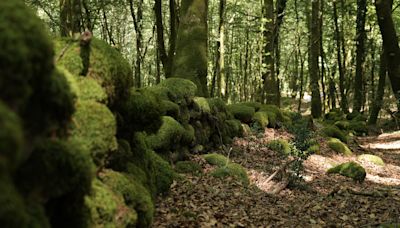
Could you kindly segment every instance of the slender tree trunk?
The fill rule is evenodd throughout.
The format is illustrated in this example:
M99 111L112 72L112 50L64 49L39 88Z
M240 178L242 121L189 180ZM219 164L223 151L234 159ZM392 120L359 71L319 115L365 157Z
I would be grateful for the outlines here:
M386 56L383 50L382 51L380 57L379 73L379 77L378 88L377 88L375 100L374 100L372 105L368 122L369 125L375 125L377 122L378 117L383 103L383 99L386 81L387 71L387 63Z
M365 49L365 45L364 45L366 37L365 24L366 18L367 4L367 0L357 0L357 11L356 44L356 72L354 84L354 99L353 112L360 112L364 102L364 94L363 77L364 71Z
M324 0L320 0L320 14L319 23L320 39L319 37L320 43L319 41L320 47L320 52L321 68L320 73L321 71L321 83L323 96L322 106L323 112L325 112L326 102L326 97L325 78L325 54L323 42L323 32L324 34L323 28L324 4Z
M225 19L224 21L225 16L226 0L220 0L219 3L219 21L218 32L219 38L216 45L217 49L216 67L217 85L218 91L216 96L224 98L226 94L226 87L225 66L224 58L225 46L225 41L224 43L225 37L224 38L225 32Z
M141 80L141 73L142 55L142 51L143 33L142 35L143 29L143 0L139 0L137 4L137 12L135 13L133 0L129 0L131 14L133 21L136 34L136 51L135 72L135 87L140 88L142 83Z
M345 70L343 65L344 61L342 61L342 52L341 54L342 46L341 39L338 21L338 17L337 10L336 1L333 1L333 11L335 30L336 49L337 51L337 59L339 74L339 81L340 101L340 106L343 111L347 113L348 112L347 97L345 93Z
M383 42L383 46L386 58L388 75L391 82L392 88L397 101L399 107L400 89L400 48L398 43L398 39L395 26L393 21L392 14L392 1L387 1L377 0L375 3L379 26L381 31Z
M207 71L208 55L207 51L208 31L207 21L208 5L208 0L183 0L181 7L181 18L178 31L176 51L173 67L173 76L188 79L194 82L198 88L198 96L209 97L207 85Z
M319 19L319 15L320 9L319 0L312 0L311 33L311 37L310 54L311 64L310 62L311 67L310 76L310 86L312 94L311 109L311 113L314 118L319 118L322 114L322 107L320 93L320 88L319 83L320 79L319 72L319 52L320 48L319 41L320 43Z
M65 37L69 36L71 37L77 33L80 34L82 31L82 17L81 19L82 13L82 9L81 0L60 0L60 26L61 36Z
M246 32L246 37L245 52L245 56L244 71L243 88L243 97L246 102L248 99L248 78L249 72L248 68L249 64L249 29L247 26L245 30Z

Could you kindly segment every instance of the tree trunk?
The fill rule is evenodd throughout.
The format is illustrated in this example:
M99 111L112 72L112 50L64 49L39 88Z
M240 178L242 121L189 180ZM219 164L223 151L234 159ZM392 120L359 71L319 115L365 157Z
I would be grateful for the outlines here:
M364 102L364 94L363 77L364 71L365 49L365 45L364 45L366 37L365 24L366 20L367 2L366 0L357 0L357 10L356 43L356 72L354 84L354 99L353 112L360 112Z
M382 35L384 52L386 57L388 75L391 82L392 88L397 101L399 107L400 89L400 48L398 43L398 39L395 26L393 21L391 7L392 9L392 2L377 0L375 3L378 20L378 22Z
M320 93L319 79L320 81L319 72L319 54L320 46L319 44L320 40L319 21L319 17L320 9L319 0L313 0L312 2L311 31L310 60L311 69L310 74L310 86L312 94L311 107L311 113L314 118L319 118L322 114L322 107Z
M181 7L181 17L177 39L176 54L173 65L173 76L188 79L194 82L198 88L198 95L201 96L208 97L207 78L207 70L208 56L207 49L208 33L207 22L208 0L183 0Z
M138 88L142 87L141 86L141 74L142 52L142 48L143 36L142 32L143 28L143 0L139 0L138 3L137 8L137 12L135 13L133 2L133 0L129 0L131 14L133 21L136 34L136 50L135 71L135 86Z
M60 28L61 36L66 37L68 36L71 37L77 33L80 34L82 31L82 22L81 18L82 14L82 9L81 0L60 0Z
M387 65L386 56L383 50L382 51L380 57L379 73L379 77L378 88L377 88L375 100L374 100L372 105L368 122L369 125L375 125L377 122L378 117L383 103L383 99L386 81L387 71Z
M218 28L219 40L217 43L217 54L218 58L216 61L216 74L218 79L217 82L218 91L217 96L220 97L224 98L226 94L226 81L225 72L224 53L225 49L224 40L225 27L225 23L224 19L225 15L226 0L220 0L219 9L219 24Z

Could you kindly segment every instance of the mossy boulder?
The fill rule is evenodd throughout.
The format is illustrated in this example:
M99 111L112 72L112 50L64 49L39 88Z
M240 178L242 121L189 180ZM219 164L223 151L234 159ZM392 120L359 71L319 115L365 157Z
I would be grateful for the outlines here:
M260 109L260 111L263 111L268 113L274 113L276 117L276 120L282 123L283 121L284 123L284 115L282 111L278 106L274 105L262 105Z
M240 165L235 163L230 163L228 164L217 168L211 172L211 175L218 178L222 178L224 179L227 177L232 177L238 180L242 183L247 186L250 182L245 169Z
M256 123L259 127L263 128L267 127L269 123L268 114L267 112L263 111L259 111L254 114L253 119L254 123Z
M240 104L231 104L233 105L228 105L227 108L233 115L234 117L244 123L251 123L251 122L255 113L255 109L246 105Z
M108 227L112 228L123 227L132 227L136 226L138 216L135 210L129 207L125 204L123 196L112 191L111 188L106 185L99 180L95 179L92 185L92 191L91 195L85 197L85 205L89 208L90 212L90 218L91 226L96 227Z
M36 145L30 157L21 167L18 172L17 178L19 187L25 194L36 194L43 199L49 199L56 198L74 192L78 192L84 194L90 191L92 179L94 175L94 167L88 151L87 152L79 141L64 141L47 139L40 142Z
M207 99L203 97L196 97L192 100L194 100L194 109L202 113L211 113L211 109Z
M207 163L211 164L209 165L214 165L220 167L227 165L229 163L229 159L226 157L220 154L214 153L209 154L203 155L203 156Z
M137 227L149 227L152 223L154 211L154 205L152 201L151 195L146 188L141 185L135 178L134 176L130 176L126 174L121 173L110 170L104 170L99 176L100 180L106 185L114 192L122 196L126 205L130 208L136 211L138 217L137 223Z
M272 140L267 143L266 146L270 149L277 152L282 154L289 155L291 152L292 148L288 141L284 139L275 139L277 140Z
M346 133L342 131L337 127L332 125L328 125L322 129L322 132L324 136L338 139L345 143L349 142L348 141L348 138Z
M24 157L23 152L23 133L22 128L19 117L13 112L9 109L0 101L0 157L3 157L4 161L4 165L7 166L9 171L14 170L18 167Z
M71 133L73 138L81 140L86 148L90 151L93 159L97 166L104 166L104 160L109 153L117 150L116 131L116 121L114 116L106 106L97 102L89 100L90 101L81 101L77 103L77 110L73 117L73 128Z
M262 106L262 104L258 102L242 102L241 104L251 107L253 107L257 113L261 108Z
M346 118L347 120L356 121L366 121L367 119L367 118L363 113L357 112L354 112L347 114Z
M340 154L342 154L348 156L352 155L353 154L351 150L348 147L348 146L341 141L335 138L330 138L328 141L328 145L331 149Z
M170 116L175 119L178 119L180 115L180 106L175 103L171 101L167 100L162 100L161 102L161 106L163 110L163 114L164 112L166 116Z
M130 140L133 136L134 132L145 131L148 133L153 133L157 131L160 127L162 123L161 118L163 114L162 106L160 105L160 101L155 94L150 91L143 89L137 90L132 90L130 95L128 99L123 103L122 107L119 112L120 112L122 120L119 123L118 133L120 137Z
M98 84L97 80L94 79L89 77L76 77L76 82L79 89L77 93L78 98L81 100L92 100L96 101L100 103L106 104L107 100L107 95L102 87Z
M235 137L241 137L243 134L243 129L242 125L240 121L235 119L231 119L233 120L226 120L225 123L226 135L232 138Z
M330 122L334 122L342 120L344 120L346 116L344 114L341 110L337 109L334 109L330 111L331 112L326 113L324 117L326 121Z
M329 174L337 173L338 174L351 178L355 181L359 182L363 182L366 176L366 172L364 168L358 164L354 162L347 162L334 167L329 169L327 172Z
M180 161L175 164L175 168L176 172L180 173L193 174L198 174L202 172L202 170L201 166L197 163L193 161Z
M7 105L15 111L20 112L22 108L28 106L30 97L38 90L44 90L51 78L54 66L53 63L53 47L48 35L40 19L35 16L34 12L27 7L23 1L17 0L15 1L1 1L0 6L0 13L1 17L0 24L0 41L2 49L0 55L0 99L6 102Z
M148 143L150 147L158 152L162 153L166 153L175 149L179 146L186 133L185 128L176 120L169 116L163 116L162 119L162 124L160 128L157 133L148 137Z
M384 166L385 164L383 160L378 156L370 154L363 154L357 157L358 160L367 161L379 166Z
M209 98L207 99L210 107L211 113L215 114L220 113L225 113L227 111L227 107L226 104L223 99L219 98Z
M172 183L176 176L176 174L170 164L153 151L149 151L149 159L152 161L153 165L154 172L152 174L155 178L155 185L157 193L158 194L162 194L168 192Z
M194 98L197 92L197 86L191 81L186 79L178 78L168 78L160 83L157 87L160 87L166 89L167 95L170 100L176 103L181 104L182 102L186 102L192 98Z
M307 153L310 154L319 154L320 152L320 145L318 144L314 145L312 145L307 149Z

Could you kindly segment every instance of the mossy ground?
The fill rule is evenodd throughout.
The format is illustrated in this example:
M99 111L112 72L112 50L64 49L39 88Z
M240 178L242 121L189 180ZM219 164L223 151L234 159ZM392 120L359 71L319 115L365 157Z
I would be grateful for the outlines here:
M223 166L217 168L210 174L213 176L218 178L222 178L231 177L236 178L245 185L249 185L249 180L246 171L241 165L233 163L230 163Z
M209 154L203 155L203 156L207 163L212 164L210 165L215 165L219 167L221 167L227 165L229 163L229 159L226 157L220 154L214 153Z
M201 173L202 171L202 170L201 166L197 163L193 161L180 161L175 164L175 170L179 173L185 173L194 174L196 175Z
M269 141L266 146L270 149L282 154L289 155L291 152L292 148L288 141L283 139L278 139L270 141Z

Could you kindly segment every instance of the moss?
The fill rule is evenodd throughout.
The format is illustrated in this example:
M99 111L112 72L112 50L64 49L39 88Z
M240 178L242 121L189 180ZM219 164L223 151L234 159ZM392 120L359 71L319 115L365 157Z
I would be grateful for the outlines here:
M224 99L218 98L209 98L207 99L210 107L210 109L213 114L220 113L225 113L227 110L226 103L222 100Z
M244 123L251 123L252 120L255 113L255 109L251 107L245 105L239 104L233 104L228 106L227 105L227 109L232 113L234 117Z
M203 156L207 163L212 164L210 165L215 165L219 167L225 166L229 163L229 159L226 157L220 154L214 153L209 154L203 155Z
M270 112L266 111L268 118L268 127L273 128L277 127L278 126L278 122L276 114L274 112Z
M163 153L167 152L172 149L176 148L177 145L179 145L186 131L182 126L181 124L171 117L165 115L162 119L163 125L162 123L161 127L155 135L152 135L148 137L148 142L151 148L157 151L158 152Z
M252 131L249 125L245 124L242 124L243 134L243 136L250 136L252 132Z
M195 139L195 130L193 126L189 124L188 124L184 126L185 132L182 137L182 144L185 145L192 145Z
M149 227L152 223L154 211L154 207L150 193L135 179L135 177L120 173L109 170L104 170L99 176L100 180L104 183L114 192L122 196L126 205L137 212L138 218L137 223L137 227Z
M179 118L180 114L180 106L175 103L171 101L167 100L162 100L161 103L162 109L166 116L170 116L175 119Z
M232 163L227 164L227 165L219 167L212 171L211 175L218 178L222 178L231 177L236 178L240 181L245 185L249 185L249 180L246 171L241 165L233 163Z
M290 154L291 150L292 150L291 146L287 140L281 139L277 139L275 140L269 141L266 146L270 149L279 153L286 154L286 155Z
M202 173L202 169L200 165L197 163L193 161L180 161L175 164L175 170L179 173L196 174Z
M358 164L354 162L347 162L349 163L344 163L339 165L332 168L327 171L328 174L336 173L353 179L354 181L363 182L366 176L366 172L364 168Z
M130 226L131 227L135 226L138 218L136 211L126 206L123 199L122 195L117 194L112 191L109 187L97 179L93 180L92 188L93 190L90 196L85 197L85 203L90 210L90 216L91 226L96 227L126 227Z
M83 65L82 60L80 57L80 47L79 42L75 42L72 38L67 38L63 37L65 38L59 38L54 40L54 45L56 56L57 62L57 66L64 68L73 75L78 76L83 69Z
M127 164L130 160L134 159L132 154L131 147L128 141L121 139L119 140L118 141L118 148L115 152L111 153L106 162L108 168L112 168L113 170L120 171L125 171L127 168Z
M0 55L0 98L16 111L28 104L29 97L38 89L46 87L53 70L53 49L49 38L40 19L25 5L23 1L18 0L14 1L1 1L0 6L0 32L1 30L0 41L2 48Z
M242 102L241 104L254 108L257 113L260 109L261 109L262 105L261 103L257 102Z
M243 134L243 128L241 122L238 120L232 119L234 120L227 120L225 121L226 127L227 133L226 131L227 136L232 137L230 138L237 137L241 137Z
M92 101L81 101L77 103L77 110L73 118L73 122L72 137L78 139L82 140L85 146L91 153L93 159L98 167L104 165L104 160L109 152L117 150L116 131L116 121L114 116L111 112L105 105Z
M153 163L154 171L153 175L155 176L155 182L157 193L157 194L164 193L168 192L173 181L176 176L176 174L173 170L170 164L154 152L150 151L149 153L150 157L150 159Z
M18 167L21 162L23 158L23 140L24 142L22 128L20 121L18 117L15 113L10 110L0 101L0 157L3 157L4 161L4 165L7 166L9 171L14 170Z
M262 105L260 109L260 111L264 111L268 113L268 114L273 113L275 114L276 118L277 121L282 122L284 121L284 117L283 113L280 109L280 108L275 105Z
M366 121L367 119L368 118L361 113L359 112L353 112L348 114L347 114L346 118L347 120L356 121Z
M210 106L207 99L203 97L196 97L192 100L194 100L194 109L197 111L204 113L210 113L211 111Z
M151 92L146 90L132 90L130 95L128 99L124 103L120 112L122 119L119 123L118 133L120 137L129 140L133 137L134 132L145 131L149 133L153 133L158 130L162 123L161 118L163 110L160 104L160 100Z
M47 199L56 198L69 193L76 191L84 194L89 192L93 175L93 163L88 153L83 148L80 142L76 141L46 140L41 140L35 147L29 159L21 167L18 172L18 185L22 192L36 195L43 199Z
M254 122L258 124L261 128L264 128L268 126L269 122L268 117L268 113L263 111L258 111L260 112L256 112L253 117Z
M334 125L340 129L341 130L348 130L350 125L349 121L343 120L339 120L341 121L336 121Z
M191 81L186 79L178 78L168 78L160 83L159 86L168 89L169 94L168 95L171 100L175 102L181 103L187 99L192 98L196 95L197 90L197 86Z
M355 134L359 136L368 135L368 129L367 125L365 121L351 121L349 125L349 129L353 131L354 131Z
M307 150L308 153L311 154L319 154L320 152L320 145L311 145Z
M330 148L336 152L344 155L349 156L353 154L351 150L347 147L348 146L339 140L335 138L331 138L330 140L329 138L328 144L329 148Z
M376 165L383 166L385 165L384 161L379 156L368 154L363 154L359 156L358 155L358 160L364 160L372 163Z
M339 121L345 119L345 115L344 114L341 110L337 109L334 109L329 112L325 114L325 120L333 122Z
M29 221L29 216L26 211L26 208L23 201L21 196L18 193L16 189L11 180L7 177L0 177L0 204L2 205L0 208L0 224L4 227L28 227Z
M328 125L322 129L322 133L327 137L337 138L338 139L345 143L349 142L348 141L348 138L346 134L337 127L336 126Z
M104 90L98 83L95 79L87 77L78 77L77 80L77 86L79 87L79 91L78 95L79 99L84 100L93 100L102 103L106 103L107 101L107 95Z
M30 218L29 221L29 225L26 227L44 228L51 227L50 223L47 217L44 206L42 204L34 202L28 202L30 201L26 202L27 213L28 213Z

